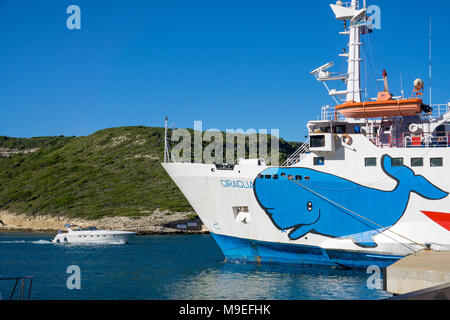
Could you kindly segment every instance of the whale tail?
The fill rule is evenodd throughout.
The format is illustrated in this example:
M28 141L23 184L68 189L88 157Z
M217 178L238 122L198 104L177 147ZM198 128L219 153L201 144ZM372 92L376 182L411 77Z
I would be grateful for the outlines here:
M446 197L449 194L434 185L421 175L415 175L414 171L406 166L402 165L398 166L392 166L392 159L389 155L384 155L381 162L383 167L384 172L392 178L397 181L397 187L408 188L410 192L416 193L422 197L427 199L434 200L438 200Z

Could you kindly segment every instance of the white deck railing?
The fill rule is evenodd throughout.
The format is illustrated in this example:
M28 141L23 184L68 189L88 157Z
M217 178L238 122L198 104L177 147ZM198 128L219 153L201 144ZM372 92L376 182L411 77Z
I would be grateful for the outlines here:
M450 111L450 102L446 104L432 104L433 111L429 114L422 114L420 119L425 120L438 119ZM346 120L346 117L337 112L334 107L328 106L323 106L321 109L321 120L331 121L332 120L336 121L337 120L342 121ZM381 119L380 117L375 119Z
M299 162L302 158L303 155L309 152L310 143L310 139L308 137L308 140L301 145L282 165L284 167L290 166L295 164Z

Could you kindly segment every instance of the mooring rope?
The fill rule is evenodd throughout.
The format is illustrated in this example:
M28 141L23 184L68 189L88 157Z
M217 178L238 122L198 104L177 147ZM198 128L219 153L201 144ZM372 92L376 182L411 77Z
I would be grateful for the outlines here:
M426 249L429 249L429 247L423 244L421 244L402 235L389 229L388 228L378 224L375 222L349 209L329 199L299 183L291 178L288 177L288 180L293 182L303 188L318 196L331 203L357 216L381 228L407 240L413 243ZM403 245L414 252L416 252L415 250L407 246L403 243L386 235L384 235ZM381 232L380 231L376 229L371 227L372 229L381 234Z

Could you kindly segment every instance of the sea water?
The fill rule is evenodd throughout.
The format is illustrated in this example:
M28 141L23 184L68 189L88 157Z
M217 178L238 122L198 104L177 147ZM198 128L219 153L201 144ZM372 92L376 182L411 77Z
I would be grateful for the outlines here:
M52 244L50 241L55 234L41 233L0 233L0 273L1 277L33 276L31 299L61 300L82 299L119 299L123 300L148 299L156 300L167 299L209 299L232 300L252 299L288 300L319 299L371 300L386 298L392 296L379 289L369 289L368 280L371 275L362 270L346 270L327 267L308 267L284 265L265 265L225 263L223 255L210 234L194 235L163 235L135 236L127 245L76 245ZM0 281L0 291L4 299L8 299L15 281Z

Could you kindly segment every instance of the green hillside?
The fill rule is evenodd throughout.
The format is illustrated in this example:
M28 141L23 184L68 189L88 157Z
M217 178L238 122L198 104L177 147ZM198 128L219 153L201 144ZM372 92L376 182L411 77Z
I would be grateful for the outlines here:
M190 205L162 167L164 128L157 128L140 126L105 129L84 137L58 137L18 138L0 137L0 148L18 149L41 148L36 152L5 157L0 157L0 208L20 213L62 215L74 217L93 218L122 215L131 216L147 215L157 209L184 212L193 211ZM280 140L281 162L301 144Z

